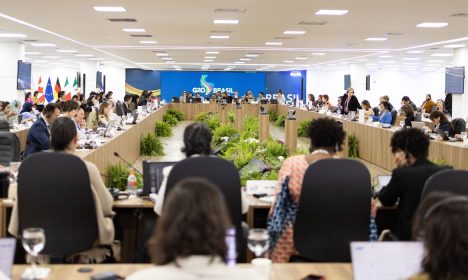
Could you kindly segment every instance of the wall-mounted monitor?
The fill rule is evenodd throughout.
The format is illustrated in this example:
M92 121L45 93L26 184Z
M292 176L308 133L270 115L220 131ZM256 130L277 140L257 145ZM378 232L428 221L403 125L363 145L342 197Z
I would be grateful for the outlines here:
M18 61L17 82L17 89L20 90L30 90L31 88L31 64L20 60Z
M350 88L351 86L351 75L349 74L345 75L344 76L344 90L346 90Z
M465 67L449 67L445 68L445 92L447 93L458 94L463 94L464 92Z

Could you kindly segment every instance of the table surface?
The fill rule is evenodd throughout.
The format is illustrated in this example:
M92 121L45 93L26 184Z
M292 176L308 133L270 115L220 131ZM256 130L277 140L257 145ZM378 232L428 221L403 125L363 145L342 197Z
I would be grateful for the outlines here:
M299 280L310 274L315 274L322 275L331 280L341 280L352 279L352 269L351 264L347 263L292 263L290 264L273 264L270 270L268 279L277 280ZM121 276L125 277L140 269L152 267L152 264L104 264L100 265L49 265L44 267L52 268L47 279L52 280L72 279L77 280L83 279L89 280L91 275L103 272L111 271ZM21 275L28 266L26 265L14 265L12 273L12 279L21 279ZM85 273L81 273L77 271L81 267L91 268L93 272ZM238 267L247 268L254 267L249 264L242 264Z

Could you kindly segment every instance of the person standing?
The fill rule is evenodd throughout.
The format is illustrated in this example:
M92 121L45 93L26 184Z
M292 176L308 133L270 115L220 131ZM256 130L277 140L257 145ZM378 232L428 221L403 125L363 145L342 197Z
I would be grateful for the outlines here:
M354 95L355 93L353 88L349 88L346 93L343 97L342 101L343 103L343 110L344 114L348 114L349 112L354 111L356 112L358 109L362 109L362 108L356 96Z

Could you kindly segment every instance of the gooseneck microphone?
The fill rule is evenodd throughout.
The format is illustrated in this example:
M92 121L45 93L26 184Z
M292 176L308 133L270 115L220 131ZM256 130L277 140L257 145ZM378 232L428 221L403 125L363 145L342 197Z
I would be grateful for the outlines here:
M135 170L136 172L142 176L144 175L129 162L127 160L120 156L118 152L114 152L113 154L126 164L131 168Z

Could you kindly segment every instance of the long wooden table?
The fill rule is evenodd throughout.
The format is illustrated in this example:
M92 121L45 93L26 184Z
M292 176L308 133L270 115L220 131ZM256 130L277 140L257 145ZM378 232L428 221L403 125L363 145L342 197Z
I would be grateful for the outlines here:
M310 274L322 275L331 280L348 280L353 279L353 276L351 264L347 263L293 263L289 264L273 264L270 269L268 279L273 280L300 280ZM153 266L149 264L105 264L101 265L51 265L43 266L52 269L46 280L61 280L66 279L81 280L79 279L88 280L93 275L104 272L110 271L120 276L125 277L138 270L151 267ZM14 265L11 279L21 279L21 275L28 266L24 265ZM93 270L87 273L78 272L78 269L83 267L90 268ZM253 268L253 265L247 264L240 264L239 267L244 268ZM158 279L156 274L155 279Z

